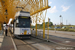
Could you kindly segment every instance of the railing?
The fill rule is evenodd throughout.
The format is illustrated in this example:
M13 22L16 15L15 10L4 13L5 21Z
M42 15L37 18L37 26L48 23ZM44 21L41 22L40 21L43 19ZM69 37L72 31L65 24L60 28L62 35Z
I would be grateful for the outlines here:
M37 31L37 37L36 34L36 30L32 30L32 36L35 37L43 39L43 31L39 31L41 30ZM47 36L45 36L45 39L47 39Z

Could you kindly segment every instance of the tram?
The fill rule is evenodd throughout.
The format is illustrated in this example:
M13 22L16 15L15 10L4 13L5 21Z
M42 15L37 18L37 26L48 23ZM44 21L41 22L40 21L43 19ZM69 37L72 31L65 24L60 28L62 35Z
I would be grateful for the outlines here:
M30 12L20 11L15 14L15 18L13 22L13 32L15 37L23 39L21 38L30 38L31 36L31 21Z

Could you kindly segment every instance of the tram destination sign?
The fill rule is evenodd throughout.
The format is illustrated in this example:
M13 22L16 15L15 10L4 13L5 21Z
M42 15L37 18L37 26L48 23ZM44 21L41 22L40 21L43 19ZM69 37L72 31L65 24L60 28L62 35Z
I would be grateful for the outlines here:
M23 18L30 18L28 17L22 16L24 17L20 17Z

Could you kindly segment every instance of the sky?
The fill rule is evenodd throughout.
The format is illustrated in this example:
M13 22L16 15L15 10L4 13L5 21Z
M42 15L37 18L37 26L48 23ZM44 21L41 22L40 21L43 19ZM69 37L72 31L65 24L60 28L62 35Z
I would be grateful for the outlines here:
M66 25L72 24L70 25L75 25L75 0L48 0L49 4L50 7L51 5L51 8L47 9L47 13L45 21L46 22L47 22L49 17L50 19L50 21L53 22L54 25L57 24L55 25L59 25L61 20L62 23L62 20L64 25L68 24ZM60 17L61 14L61 19Z

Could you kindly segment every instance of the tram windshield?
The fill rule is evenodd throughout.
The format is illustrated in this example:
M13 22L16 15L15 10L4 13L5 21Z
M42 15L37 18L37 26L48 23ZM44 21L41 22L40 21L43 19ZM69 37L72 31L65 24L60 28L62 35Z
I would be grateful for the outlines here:
M16 27L25 28L30 28L30 18L21 18L17 20L20 20L18 21L20 22L16 23Z

